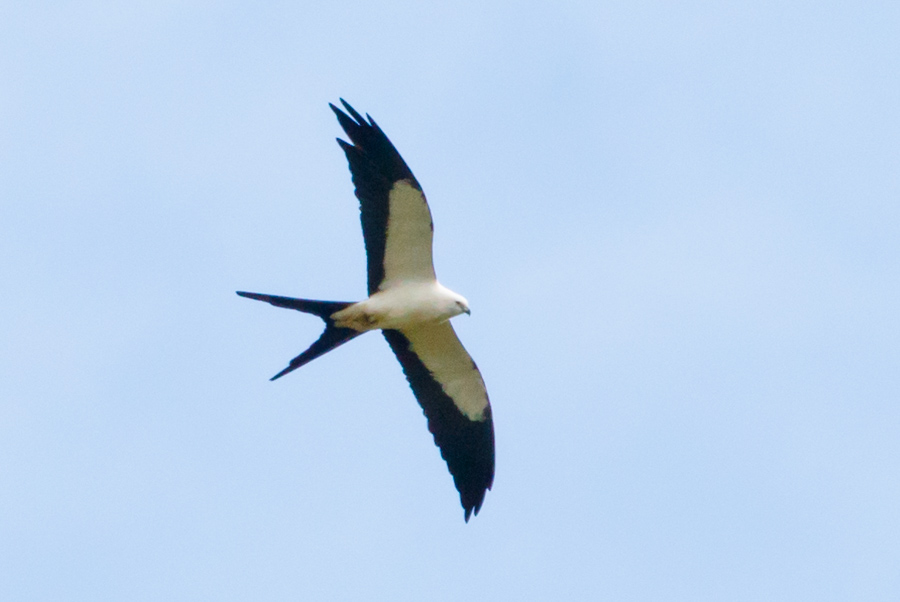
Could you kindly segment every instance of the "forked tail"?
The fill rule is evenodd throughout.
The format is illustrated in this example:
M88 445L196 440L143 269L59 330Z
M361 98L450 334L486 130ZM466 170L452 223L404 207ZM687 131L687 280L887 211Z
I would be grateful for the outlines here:
M350 302L342 302L322 301L302 299L237 291L238 295L248 298L267 302L275 306L292 309L317 316L325 322L326 326L325 330L319 338L305 351L291 360L287 367L269 380L275 380L308 363L314 359L363 333L353 329L336 327L330 315L354 304Z

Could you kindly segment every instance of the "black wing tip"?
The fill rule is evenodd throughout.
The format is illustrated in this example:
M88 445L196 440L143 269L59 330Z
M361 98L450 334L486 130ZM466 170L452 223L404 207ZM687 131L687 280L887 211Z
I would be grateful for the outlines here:
M329 103L329 106L341 123L342 127L346 130L348 125L351 127L371 127L371 123L367 122L349 103L340 97L340 101L344 109L342 110L332 103ZM371 118L367 115L371 122Z
M349 103L342 98L339 98L340 102L353 119L360 125L366 125L366 121Z
M371 117L368 113L365 118L341 97L340 101L344 111L331 102L329 105L350 142L343 141L338 137L338 143L350 159L350 152L355 152L358 159L362 159L366 165L351 163L350 168L357 191L357 196L360 196L360 186L364 188L373 178L390 182L401 180L409 180L416 188L421 189L413 174L389 139ZM366 203L380 203L384 201L376 196L366 199ZM360 173L363 166L373 173ZM363 195L372 196L371 191L365 191ZM366 228L364 224L364 236Z
M491 489L492 483L491 481L477 496L473 496L475 499L470 498L466 500L461 499L462 506L465 514L465 521L467 524L472 515L477 516L479 513L485 500L486 492Z
M347 118L346 114L340 109L332 103L328 103L330 108L335 114L338 117L339 121L342 117Z

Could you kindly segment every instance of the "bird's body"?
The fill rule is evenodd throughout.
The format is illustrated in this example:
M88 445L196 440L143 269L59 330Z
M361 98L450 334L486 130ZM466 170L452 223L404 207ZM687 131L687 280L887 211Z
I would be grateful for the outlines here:
M360 332L378 329L394 329L401 330L415 328L419 326L444 322L457 315L469 312L467 301L459 295L442 286L439 282L433 280L429 282L404 282L377 292L366 299L337 312L331 316L337 327L352 328Z
M271 380L279 378L357 336L372 330L381 330L401 364L412 389L427 418L429 428L454 479L468 521L473 510L476 515L494 478L494 439L491 409L481 373L458 339L448 320L462 313L470 313L466 299L441 285L435 277L432 259L433 226L429 207L419 184L393 145L369 116L368 122L342 99L348 114L330 105L353 144L337 139L348 159L359 203L368 263L368 298L358 302L331 302L240 292L242 296L316 315L325 321L326 328L318 340Z

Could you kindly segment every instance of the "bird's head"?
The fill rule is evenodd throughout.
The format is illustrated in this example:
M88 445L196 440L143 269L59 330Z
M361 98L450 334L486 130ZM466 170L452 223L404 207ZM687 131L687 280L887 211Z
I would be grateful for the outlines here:
M466 298L454 292L449 291L452 298L454 315L459 315L464 313L470 315L471 313L468 302Z
M438 283L437 286L439 298L440 310L448 319L464 313L470 315L469 303L466 298L443 286Z

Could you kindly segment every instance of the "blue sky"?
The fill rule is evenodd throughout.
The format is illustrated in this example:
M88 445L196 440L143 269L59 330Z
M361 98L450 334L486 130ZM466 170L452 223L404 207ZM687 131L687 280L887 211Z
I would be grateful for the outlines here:
M888 2L287 3L155 2L4 3L0 8L0 560L2 600L479 600L885 600L900 595L900 240L900 7ZM356 202L329 103L341 97L373 116L401 150L429 197L436 225L435 264L442 282L469 298L473 312L453 322L488 383L497 429L497 477L480 515L466 525L451 481L395 359L381 336L363 337L273 384L267 380L319 335L318 319L237 298L236 289L343 301L365 295L365 262Z

